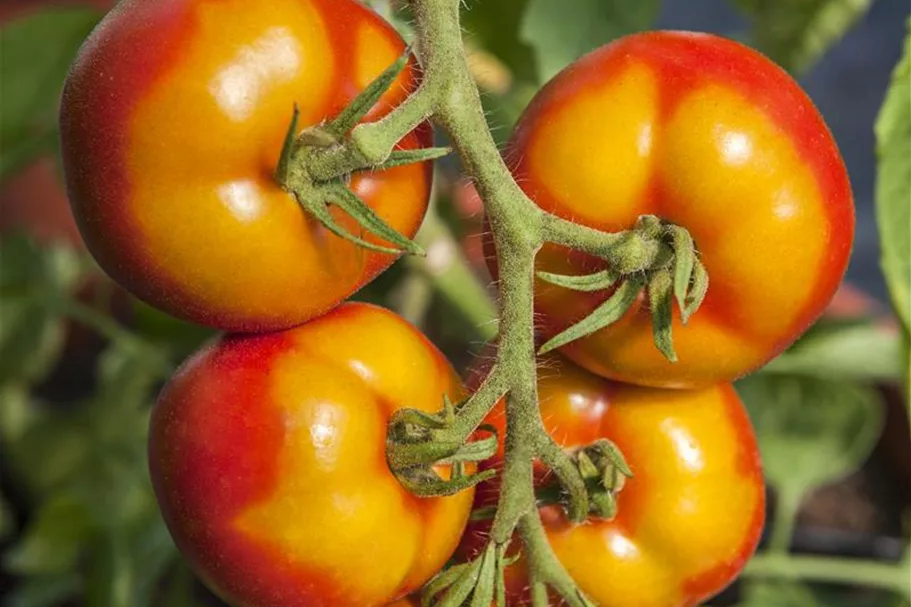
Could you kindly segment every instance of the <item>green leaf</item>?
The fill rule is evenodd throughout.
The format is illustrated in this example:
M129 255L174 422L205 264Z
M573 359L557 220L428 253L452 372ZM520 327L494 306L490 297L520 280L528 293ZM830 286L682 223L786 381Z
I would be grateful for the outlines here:
M11 382L4 384L0 384L0 454L2 454L2 447L8 447L22 438L34 422L38 414L38 408L32 401L31 396L26 386L20 383Z
M7 445L4 455L9 454L9 462L16 479L22 483L27 493L36 496L45 496L77 477L78 470L86 465L93 440L85 415L78 411L57 411L52 414L39 408L35 413L36 418L19 441Z
M763 368L762 372L807 375L822 378L862 381L897 381L901 379L901 335L896 331L879 326L871 322L855 323L836 323L822 320L790 348Z
M870 454L881 433L884 421L884 409L880 398L876 392L849 382L787 375L760 374L738 381L737 388L749 411L759 441L767 481L781 492L799 495L849 474L859 468Z
M169 571L174 569L182 560L162 519L156 502L151 499L147 519L131 533L129 547L131 560L139 566L134 565L134 602L130 607L145 607L152 604L152 599L158 595L163 581ZM146 490L151 498L151 487L146 483ZM172 607L172 602L160 603L167 607Z
M55 303L65 297L83 275L85 267L78 255L66 248L39 248L23 236L12 236L0 241L0 316L3 320L0 324L0 384L11 380L33 382L41 380L56 361L63 345L64 331L60 316L55 310Z
M552 0L529 0L528 7L521 24L520 38L534 49L539 80L546 82L571 62L597 47L621 36L650 28L658 16L661 0L573 0L569 2L559 2Z
M735 0L736 4L751 16L754 22L753 41L757 48L792 73L798 73L808 69L832 46L839 41L852 26L866 13L872 4L872 0L786 0L780 1L758 0Z
M911 161L911 104L908 100L911 96L911 31L909 31L902 58L893 73L892 82L875 125L877 141L878 169L876 184L876 211L881 243L881 264L896 312L907 330L911 332Z
M93 557L88 564L84 597L85 607L135 607L139 597L135 597L135 589L134 568L125 544L125 538L114 529L97 540L91 548Z
M6 552L3 559L4 566L10 571L22 575L32 575L61 574L71 570L75 567L83 543L89 536L92 529L91 518L83 502L70 494L60 494L43 504L28 527L19 542Z
M65 75L78 49L101 15L97 10L82 8L65 8L55 7L8 23L0 29L1 50L0 55L0 122L0 180L5 178L28 161L54 148L57 137L57 106Z

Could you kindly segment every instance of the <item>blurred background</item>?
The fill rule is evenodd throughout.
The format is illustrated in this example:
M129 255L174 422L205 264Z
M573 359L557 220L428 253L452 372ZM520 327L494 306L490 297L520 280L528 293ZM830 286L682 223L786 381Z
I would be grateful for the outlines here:
M897 285L907 286L909 254L890 275L880 269L881 246L888 237L891 251L908 252L911 125L906 42L910 3L897 0L468 0L464 18L472 63L496 137L502 141L537 87L571 60L621 34L658 27L716 32L758 47L798 77L827 120L847 162L855 192L858 224L854 255L847 280L824 319L782 357L737 385L751 412L763 452L771 505L762 547L740 581L710 604L758 607L897 607L911 600L911 564L908 547L911 498L911 443L907 410L908 310L894 310ZM175 320L130 298L96 268L81 244L61 183L57 149L56 105L66 68L85 37L113 0L0 0L0 551L0 600L4 606L168 607L219 605L182 564L160 519L147 478L145 440L148 410L167 373L211 333ZM429 269L424 260L402 261L356 296L394 308L421 327L461 369L496 331L495 308L480 242L482 206L450 160L439 166L436 204L419 237L426 247L450 247L460 252L446 266ZM395 2L381 0L370 3L409 36L408 16ZM892 88L889 110L881 112L896 66L904 54L904 88Z

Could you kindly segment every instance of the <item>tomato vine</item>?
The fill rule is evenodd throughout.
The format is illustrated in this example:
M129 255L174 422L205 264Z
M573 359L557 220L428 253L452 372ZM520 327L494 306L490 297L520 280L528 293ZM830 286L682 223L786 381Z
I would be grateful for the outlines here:
M428 494L442 494L463 489L465 482L420 484L433 464L451 457L480 459L490 454L470 438L500 397L507 397L506 457L501 479L501 492L488 547L475 561L450 569L428 588L429 596L451 588L442 605L457 604L459 596L489 597L500 587L506 560L506 548L517 531L527 557L534 605L547 605L549 587L575 607L594 605L577 587L549 545L537 508L532 477L533 460L539 459L555 473L569 497L567 509L577 521L589 512L589 491L576 461L553 441L544 428L538 406L534 311L535 254L546 241L594 254L610 262L614 271L636 276L636 292L646 284L637 277L667 266L667 248L655 221L645 217L633 230L613 234L596 230L542 211L518 186L492 138L461 41L459 0L414 0L413 5L418 52L423 72L420 86L381 120L356 125L339 145L309 146L312 137L301 137L301 152L289 160L295 179L283 183L303 198L311 184L332 183L354 171L387 165L400 138L429 118L447 131L468 175L472 178L484 202L498 254L500 317L497 360L479 389L456 409L429 421L407 414L391 420L387 451L390 466L411 489ZM656 318L656 343L672 358L669 335L670 312L666 309L666 318ZM395 77L394 67L374 83L379 91ZM595 329L582 326L566 333L565 342ZM688 268L692 269L692 250L675 252L683 259L689 254ZM688 283L691 276L686 272L681 281ZM475 475L472 482L483 480L484 475ZM361 99L349 106L365 105Z

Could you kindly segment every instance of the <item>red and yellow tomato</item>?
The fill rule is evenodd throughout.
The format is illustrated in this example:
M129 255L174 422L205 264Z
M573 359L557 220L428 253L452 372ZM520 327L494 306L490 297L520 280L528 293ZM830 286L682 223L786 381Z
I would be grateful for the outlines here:
M651 32L625 37L578 60L549 82L534 98L517 125L507 153L520 187L544 210L594 228L612 232L631 228L640 215L653 214L691 231L711 280L703 307L684 327L676 314L673 329L678 362L671 363L654 347L648 301L644 298L617 323L563 348L561 352L592 372L629 383L665 387L699 387L734 379L764 364L794 341L825 308L845 272L852 242L854 222L852 194L846 170L832 136L812 102L789 75L765 57L741 44L711 35L680 32ZM591 313L609 293L581 293L538 282L536 303L547 338ZM578 275L604 268L602 261L549 244L538 255L538 270Z
M694 607L731 583L755 549L763 526L765 493L757 444L747 414L732 386L726 384L702 390L666 390L621 384L594 375L556 356L548 356L540 369L539 384L541 413L547 430L558 443L568 449L579 448L605 437L618 445L634 474L617 496L618 516L610 521L592 519L580 525L569 524L558 505L540 509L551 547L581 589L601 607ZM511 605L526 604L524 563L520 562L507 571ZM470 524L459 553L469 556L485 543L490 522ZM498 489L493 482L478 487L476 507L495 505ZM504 436L505 420L502 402L486 419ZM540 467L535 477L538 486L550 481ZM499 466L502 453L488 465Z
M418 589L442 568L458 543L471 507L473 491L467 490L450 497L418 498L404 489L390 471L385 458L386 425L393 411L405 406L432 412L440 410L444 393L455 401L462 396L461 384L445 358L416 329L390 311L364 304L346 304L296 329L271 334L225 336L191 357L165 387L152 416L149 447L151 477L163 515L179 549L200 577L230 604L256 607L380 607Z
M178 317L227 330L258 331L291 327L331 309L393 263L394 256L367 250L335 236L309 217L273 176L295 103L300 110L301 129L335 115L404 51L404 43L388 23L355 0L156 0L124 0L105 18L80 51L65 86L61 114L62 149L67 185L74 213L89 250L112 277L143 300ZM350 187L394 229L413 237L424 217L431 184L430 164L425 163L354 175ZM370 121L384 115L414 89L419 75L413 62L368 115ZM424 125L405 137L400 145L411 148L430 144L430 129ZM336 219L351 232L361 231L351 218L339 213ZM379 244L381 240L365 233L363 238Z

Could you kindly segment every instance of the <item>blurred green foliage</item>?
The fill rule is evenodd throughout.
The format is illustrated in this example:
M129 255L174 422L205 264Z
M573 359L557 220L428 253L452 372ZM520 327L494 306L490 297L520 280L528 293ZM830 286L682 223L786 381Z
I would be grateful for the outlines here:
M180 360L210 336L212 332L177 321L137 302L128 301L126 314L114 315L110 287L86 254L4 234L0 246L0 440L5 496L0 496L0 538L3 542L2 569L11 585L2 600L10 607L81 605L88 607L201 606L204 596L179 558L157 510L148 479L145 446L149 409L162 383ZM779 497L767 551L787 556L797 509L811 491L856 471L867 459L883 428L884 405L875 385L907 381L907 333L911 311L911 165L911 107L909 103L910 47L906 50L876 127L880 167L877 198L884 270L905 334L892 332L869 320L823 321L767 368L738 384L756 426L770 485ZM468 0L464 16L469 47L502 72L502 81L485 86L485 103L494 126L510 127L538 86L569 62L617 36L653 26L661 0ZM91 10L50 8L7 23L0 29L0 182L37 156L56 153L56 106L64 74L78 46L101 15ZM871 0L734 0L752 20L748 40L793 72L808 69L868 8ZM428 332L464 351L476 348L490 327L479 329L459 316L470 271L436 284L416 268L402 263L358 296L403 307L419 322L427 310L413 298L431 286L430 300L443 311L424 318ZM747 577L741 592L741 607L896 607L903 588L853 593L809 583ZM97 333L94 356L94 371L64 398L50 390L74 363L68 346L79 326ZM446 230L462 233L458 214L443 207L424 233L429 238L452 238ZM394 1L376 0L379 9L407 31L408 15ZM502 141L509 128L494 132Z

